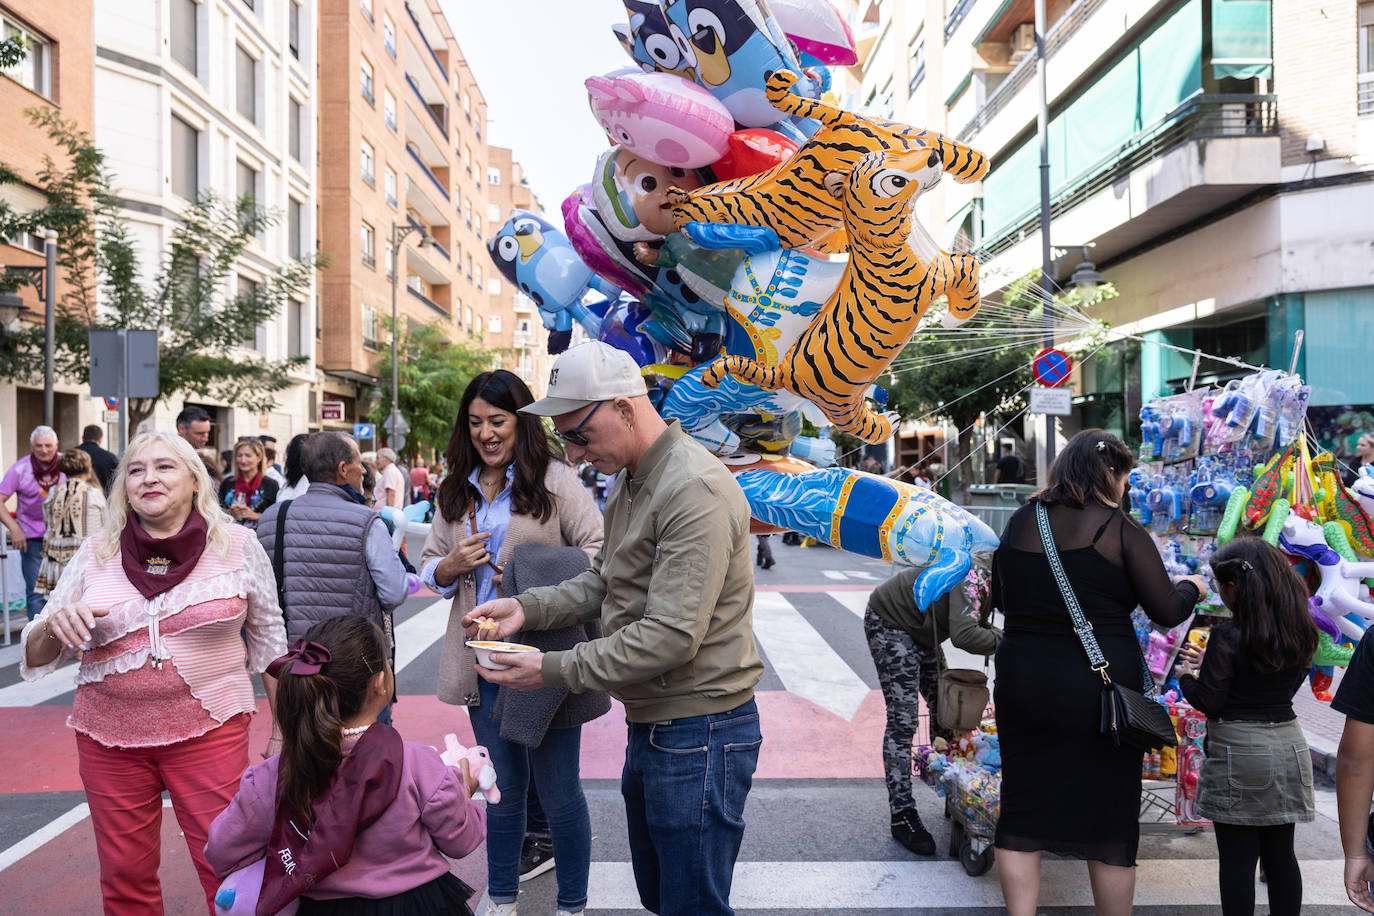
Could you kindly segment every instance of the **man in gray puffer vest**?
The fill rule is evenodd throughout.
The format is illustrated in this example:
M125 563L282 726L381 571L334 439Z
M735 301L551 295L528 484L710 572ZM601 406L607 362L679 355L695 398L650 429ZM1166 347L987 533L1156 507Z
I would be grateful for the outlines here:
M354 614L374 620L392 642L391 613L407 596L407 578L385 524L376 511L360 503L363 471L359 449L353 438L328 430L310 435L303 448L303 463L310 486L304 494L293 500L273 505L260 517L257 534L268 557L285 577L280 583L288 643L300 637L316 622L335 616ZM280 563L275 553L279 536L284 546Z

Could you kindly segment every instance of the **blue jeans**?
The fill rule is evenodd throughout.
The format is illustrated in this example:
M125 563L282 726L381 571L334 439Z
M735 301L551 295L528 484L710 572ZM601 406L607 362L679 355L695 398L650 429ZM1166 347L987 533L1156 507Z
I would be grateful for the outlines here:
M500 688L484 680L479 681L480 705L468 709L476 741L488 749L496 771L501 803L487 806L488 892L493 903L515 902L519 887L519 864L526 827L526 791L533 775L552 835L558 888L557 905L564 910L579 911L586 906L591 849L591 834L589 812L580 781L580 727L549 729L539 747L531 749L500 738L499 725L489 718Z
M745 829L743 814L762 742L757 705L752 698L735 709L721 713L648 724L630 723L621 790L625 800L632 866L643 907L664 916L732 916L729 899L733 870Z
M36 594L34 590L42 564L44 538L27 538L23 550L21 562L26 591L26 603L27 619L32 620L43 611L47 601L47 595Z

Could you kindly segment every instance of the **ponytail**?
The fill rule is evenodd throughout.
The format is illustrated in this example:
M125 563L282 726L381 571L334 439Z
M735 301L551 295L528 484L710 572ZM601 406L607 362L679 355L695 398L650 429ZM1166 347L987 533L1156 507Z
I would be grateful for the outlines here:
M1219 548L1212 556L1210 562L1218 585L1229 585L1233 590L1233 601L1229 604L1240 635L1242 651L1261 672L1270 673L1309 667L1318 646L1318 634L1310 613L1307 587L1283 554L1276 548L1258 537L1240 537Z
M278 680L273 711L283 736L278 784L278 806L286 806L313 823L313 802L328 788L342 759L342 723L356 715L366 703L368 686L378 671L384 670L385 658L383 636L374 623L360 616L339 616L316 623L291 650L268 669Z

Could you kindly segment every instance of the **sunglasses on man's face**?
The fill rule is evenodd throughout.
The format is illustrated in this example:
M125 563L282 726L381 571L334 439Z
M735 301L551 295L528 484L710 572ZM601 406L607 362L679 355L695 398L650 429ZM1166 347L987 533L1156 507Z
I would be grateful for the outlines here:
M574 428L566 432L556 432L559 438L565 441L580 447L585 447L589 445L588 441L580 431L583 426L587 423L596 412L604 401L595 404L592 409Z

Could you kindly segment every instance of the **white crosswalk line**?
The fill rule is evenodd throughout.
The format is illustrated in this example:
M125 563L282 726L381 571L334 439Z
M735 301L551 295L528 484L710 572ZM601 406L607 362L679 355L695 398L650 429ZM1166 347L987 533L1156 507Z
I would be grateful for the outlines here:
M59 668L52 673L35 681L23 681L0 689L0 707L22 707L33 706L75 690L75 677L79 667L76 663L71 663Z
M879 579L880 577L866 570L852 570L847 573L850 577L873 581Z
M848 721L852 719L869 690L865 683L791 604L781 594L774 592L757 592L753 612L755 634L767 653L770 664L788 691L811 701Z
M872 593L872 589L849 591L828 591L826 594L861 619L864 615L869 597Z
M737 862L729 901L734 908L769 911L841 909L854 912L882 909L945 912L953 906L999 908L1004 904L995 873L970 878L954 861L820 861L764 862ZM1138 865L1135 906L1146 907L1218 906L1217 860L1141 859ZM592 862L590 875L588 910L641 910L630 863ZM1083 863L1048 859L1042 864L1041 907L1090 907L1093 902ZM1342 881L1343 863L1339 860L1303 860L1304 903L1310 906L1346 904Z
M395 674L399 674L431 645L444 637L447 628L452 599L444 598L433 602L417 613L395 627L396 651Z
M820 570L827 578L834 580L845 581L849 578L845 572L836 570Z
M23 647L19 644L17 634L14 643L9 646L0 647L0 668L18 664L23 652Z

